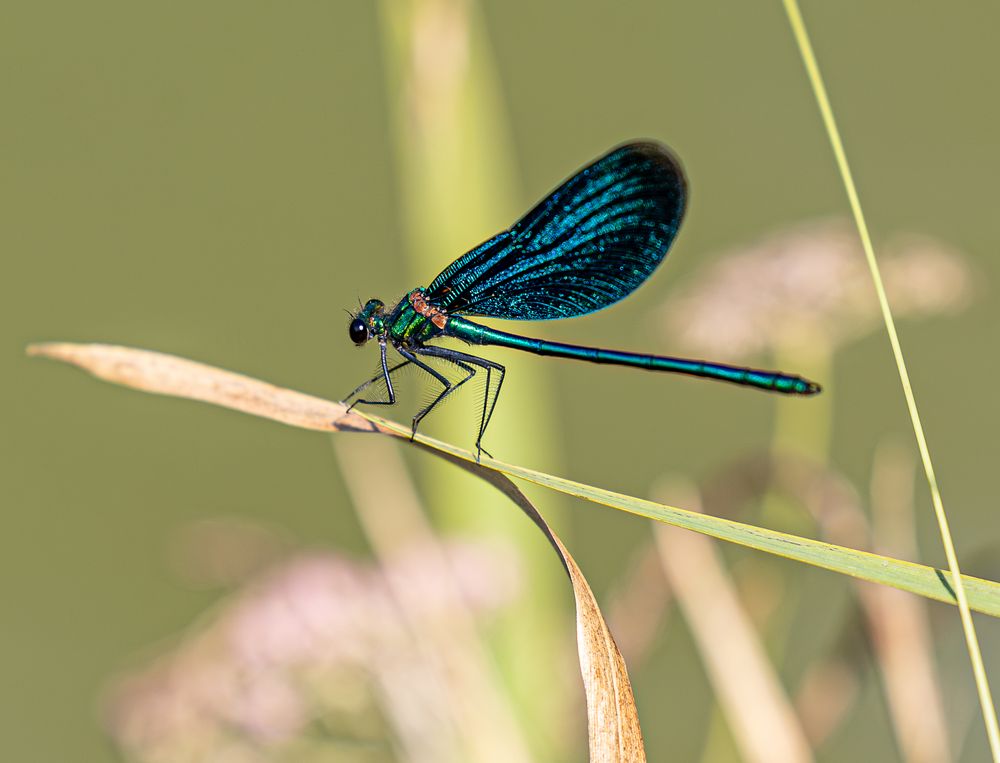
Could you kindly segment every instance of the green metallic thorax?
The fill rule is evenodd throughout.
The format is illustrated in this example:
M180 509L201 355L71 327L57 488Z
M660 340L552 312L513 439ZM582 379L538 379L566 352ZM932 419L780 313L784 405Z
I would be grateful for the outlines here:
M403 298L383 320L385 332L392 342L406 346L419 346L442 333L441 329L434 325L431 320L417 313L410 301L411 295L423 289L414 289Z

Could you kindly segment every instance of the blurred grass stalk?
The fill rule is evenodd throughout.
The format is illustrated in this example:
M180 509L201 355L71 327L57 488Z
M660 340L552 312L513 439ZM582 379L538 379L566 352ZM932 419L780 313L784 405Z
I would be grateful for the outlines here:
M947 763L951 760L941 688L934 662L932 637L926 602L897 590L882 586L859 585L859 592L868 617L875 651L883 678L888 705L903 759L909 763ZM872 473L871 493L873 550L878 553L891 553L901 558L918 558L915 536L913 494L915 464L909 449L894 441L882 442L876 451Z
M716 694L721 714L712 714L703 759L711 761L732 757L731 743L737 746L741 760L811 760L810 742L819 746L841 723L863 676L847 676L834 657L819 659L806 673L793 710L761 640L710 540L666 525L652 527L663 573L687 621ZM854 581L885 692L885 699L902 759L910 763L946 763L951 760L940 682L935 669L931 633L926 603L895 589ZM895 443L882 443L876 454L872 482L872 528L850 486L830 470L805 461L799 470L791 463L775 463L769 493L779 498L788 495L807 508L827 540L909 558L916 555L912 506L913 458ZM673 483L653 491L658 500L679 501L692 508L701 504L695 488Z
M884 542L902 558L915 558L911 510L894 509L894 522L880 524L879 511L900 501L912 501L912 488L896 483L900 496L888 496L884 484L873 496L874 529L870 527L857 495L829 464L835 397L830 384L837 349L878 329L878 316L856 232L839 221L816 221L796 225L724 254L681 295L663 307L663 316L685 340L712 356L769 352L778 368L801 368L826 386L825 392L803 405L801 400L777 399L768 459L771 466L759 474L764 524L798 523L801 507L808 509L823 539L850 547L876 550ZM931 639L923 603L861 583L855 583L884 683L885 700L904 759L913 762L949 759L938 683L934 677ZM964 308L972 294L973 277L960 254L937 240L908 233L889 239L883 261L886 289L902 317L947 314ZM817 745L843 718L833 703L824 707L809 699L817 694L804 685L798 706L811 740ZM769 642L777 654L790 634L794 610L768 624ZM926 724L913 714L916 695L927 709ZM834 663L814 665L817 676L833 676ZM744 511L759 495L749 494L738 497ZM730 472L726 476L738 484L749 475ZM700 322L691 316L712 315L716 324ZM877 462L872 469L878 479L886 467ZM839 704L849 700L846 683ZM915 667L911 676L904 667L912 660ZM727 514L722 507L713 505L713 513ZM910 627L916 632L913 639L904 638ZM731 505L731 514L742 507Z
M834 395L827 382L823 393L808 401L808 405L801 405L802 401L780 397L775 402L775 415L771 447L772 453L798 453L822 465L828 464L832 432ZM783 343L775 347L774 354L776 368L808 367L811 378L828 380L832 378L834 348L829 340L819 332L810 332L810 337L803 337L800 341Z
M443 693L441 710L451 716L450 728L454 737L450 745L453 762L472 760L487 763L526 763L532 759L510 704L483 642L474 616L465 602L443 548L428 522L395 444L380 438L330 438L363 530L382 568L390 572L399 568L398 558L418 548L425 563L434 567L423 579L389 577L388 581L397 605L409 621L410 630L424 661L434 668ZM430 618L424 613L420 598L444 599L440 617ZM395 476L393 480L383 479L386 472ZM410 751L405 760L418 759Z
M513 175L514 161L499 84L483 23L474 4L460 0L381 0L380 9L388 89L413 285L422 285L456 257L515 219L518 210ZM499 493L433 458L426 463L425 489L434 486L430 508L453 526L472 527L489 534L516 535L525 540L526 568L534 590L513 612L510 621L496 631L494 642L538 759L555 760L565 754L567 741L579 735L565 733L571 697L580 694L571 675L573 648L564 616L571 602L561 573L548 548ZM549 469L558 468L551 403L553 395L540 364L504 357L509 373L500 408L490 427L488 447L495 453ZM456 413L461 406L436 413L431 426L456 443L473 438L475 422ZM545 506L549 516L556 501L548 499Z
M812 750L795 712L711 539L673 527L655 525L653 529L662 569L692 632L728 727L739 750L739 758L750 763L806 763L813 760ZM695 487L674 481L654 489L655 499L677 500L695 511L700 505L700 498ZM723 731L713 713L703 758L709 762L728 758L721 748Z

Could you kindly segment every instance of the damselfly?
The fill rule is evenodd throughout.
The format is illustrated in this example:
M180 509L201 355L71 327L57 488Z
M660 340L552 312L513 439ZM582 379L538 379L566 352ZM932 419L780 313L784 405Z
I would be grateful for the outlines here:
M783 393L811 395L820 391L819 385L796 375L696 360L586 347L520 336L472 322L466 316L519 320L562 319L591 313L618 302L640 286L663 259L678 231L686 206L686 181L679 162L667 148L651 141L623 144L566 180L509 229L499 233L453 262L425 288L414 288L392 307L372 298L351 319L348 335L358 347L375 338L381 350L380 372L354 390L347 399L359 403L390 405L397 401L391 377L411 364L431 376L440 387L433 398L412 419L412 434L431 411L480 372L485 372L486 385L476 441L477 457L503 383L505 367L494 361L433 344L450 336L471 345L491 345L557 357L691 375ZM384 382L384 399L364 399L357 396L380 380ZM462 378L451 380L428 361L443 361L457 368ZM390 345L401 357L390 362L386 352Z

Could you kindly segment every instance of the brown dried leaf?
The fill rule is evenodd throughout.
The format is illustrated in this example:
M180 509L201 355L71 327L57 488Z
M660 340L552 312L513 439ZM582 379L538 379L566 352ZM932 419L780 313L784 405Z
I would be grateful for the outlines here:
M322 431L376 431L380 428L356 413L348 412L345 405L266 383L256 379L164 353L105 344L42 343L29 345L26 352L31 356L41 356L63 361L77 366L104 380L148 392L192 399L215 404L303 428Z
M591 761L646 761L644 746L632 689L624 660L601 613L595 598L583 574L557 536L549 530L551 540L561 555L573 585L576 604L578 649L587 698Z
M120 346L95 344L44 343L29 346L27 354L60 360L81 367L99 378L148 392L200 400L307 429L323 431L376 431L404 438L400 431L348 411L345 405L276 386L255 379L171 355ZM573 586L577 616L578 649L588 708L590 759L593 763L641 763L646 760L636 707L626 667L586 579L568 551L528 499L507 476L469 460L417 441L417 445L478 475L510 498L541 529L559 555Z
M646 758L635 702L625 663L599 608L595 597L578 565L558 537L531 503L508 477L494 470L439 452L441 456L476 474L509 497L543 532L559 555L572 583L575 597L578 650L588 709L588 722L591 763L645 762Z

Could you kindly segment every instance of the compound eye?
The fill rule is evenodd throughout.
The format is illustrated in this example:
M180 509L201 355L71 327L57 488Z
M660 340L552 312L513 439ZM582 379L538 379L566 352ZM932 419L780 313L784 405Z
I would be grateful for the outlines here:
M354 319L349 326L349 334L351 341L360 346L367 342L369 338L369 330L365 322L360 319Z

